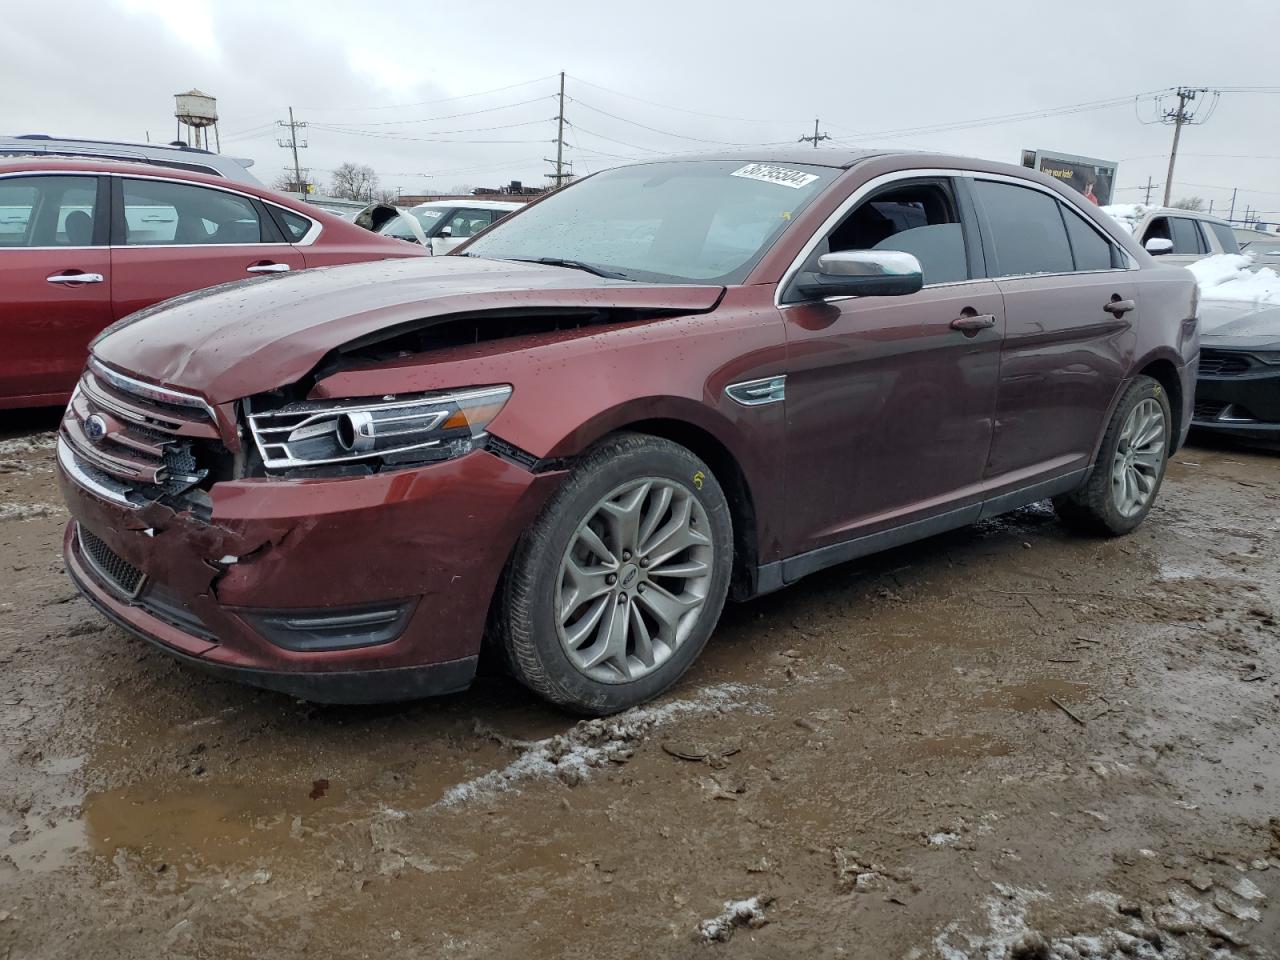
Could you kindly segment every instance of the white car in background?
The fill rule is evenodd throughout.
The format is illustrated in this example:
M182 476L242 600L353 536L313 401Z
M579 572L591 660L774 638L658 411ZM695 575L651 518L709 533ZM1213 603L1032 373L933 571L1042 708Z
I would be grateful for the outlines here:
M1128 229L1150 254L1160 257L1163 264L1183 266L1209 256L1240 253L1240 249L1233 229L1227 221L1202 212L1177 208L1149 207L1142 204L1112 204L1101 208Z
M502 218L524 206L522 202L466 199L456 200L430 201L407 208L395 208L399 216L387 216L372 229L381 234L425 246L435 255L446 253Z

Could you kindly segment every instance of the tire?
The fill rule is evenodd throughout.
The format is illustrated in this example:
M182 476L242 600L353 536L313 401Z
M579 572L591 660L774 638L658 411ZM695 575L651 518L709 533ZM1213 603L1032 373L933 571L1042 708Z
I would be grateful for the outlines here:
M496 635L515 678L540 696L571 712L596 716L611 714L653 699L676 682L702 651L722 612L732 569L733 536L730 512L723 490L707 465L685 448L666 439L626 432L605 439L586 453L517 544L499 595Z
M1165 473L1172 440L1172 417L1166 392L1156 380L1140 374L1129 385L1117 406L1101 443L1097 459L1087 482L1079 491L1052 499L1056 513L1067 526L1079 532L1105 536L1121 536L1137 528L1148 514L1157 497ZM1129 444L1132 439L1143 440L1153 431L1158 433L1149 443ZM1141 495L1139 501L1132 498L1134 493ZM1159 424L1153 418L1158 411ZM1121 479L1127 473L1129 481Z

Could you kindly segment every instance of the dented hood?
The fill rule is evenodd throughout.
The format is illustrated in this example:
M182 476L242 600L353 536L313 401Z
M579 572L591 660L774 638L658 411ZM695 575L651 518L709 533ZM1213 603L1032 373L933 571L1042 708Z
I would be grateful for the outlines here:
M199 394L217 404L296 382L312 370L328 352L351 341L403 323L492 310L576 308L700 312L713 308L725 290L721 286L647 284L601 278L583 271L553 266L453 257L395 259L262 277L190 293L135 313L95 342L92 353L108 364L159 383Z

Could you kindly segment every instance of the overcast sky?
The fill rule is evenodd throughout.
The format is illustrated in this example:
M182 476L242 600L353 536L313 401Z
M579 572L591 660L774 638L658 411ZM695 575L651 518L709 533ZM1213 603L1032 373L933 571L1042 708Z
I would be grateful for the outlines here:
M6 2L0 38L0 131L163 142L175 137L172 94L195 86L218 98L223 152L254 159L256 176L269 184L287 165L274 123L293 105L298 119L310 122L302 163L322 185L343 160L370 164L386 187L417 193L508 182L543 183L554 151L557 73L567 72L567 154L580 174L636 158L734 144L792 141L819 128L842 142L945 150L1018 163L1021 148L1041 147L1120 161L1120 188L1164 182L1172 129L1150 121L1161 105L1132 96L1173 86L1268 87L1274 92L1224 92L1206 124L1184 129L1173 197L1201 196L1222 213L1238 185L1237 216L1247 204L1280 218L1280 5L1276 0L1086 4L968 0L936 2L677 2L545 4L363 0L359 3L123 0L24 3ZM1123 103L1048 117L975 126L971 121L1116 99ZM1120 189L1117 200L1140 200L1142 190ZM970 122L952 130L918 129Z

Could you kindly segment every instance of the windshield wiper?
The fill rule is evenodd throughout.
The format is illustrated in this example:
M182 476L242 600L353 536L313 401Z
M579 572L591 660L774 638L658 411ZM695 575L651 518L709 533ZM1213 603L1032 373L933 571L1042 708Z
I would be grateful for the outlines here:
M581 270L603 278L628 280L629 278L623 274L615 272L577 260L554 257L541 257L537 258L506 258L514 261L536 263Z

